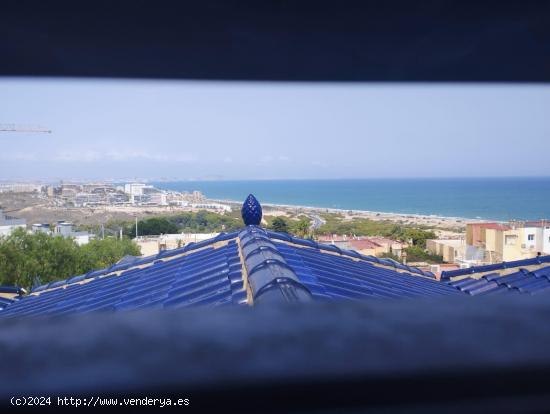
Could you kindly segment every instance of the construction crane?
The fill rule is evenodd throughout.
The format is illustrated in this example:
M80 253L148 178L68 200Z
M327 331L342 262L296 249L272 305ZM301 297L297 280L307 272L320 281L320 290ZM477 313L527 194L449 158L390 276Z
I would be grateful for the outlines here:
M48 129L42 127L36 126L25 126L14 124L4 124L0 123L0 132L11 132L34 133L52 133L52 131Z

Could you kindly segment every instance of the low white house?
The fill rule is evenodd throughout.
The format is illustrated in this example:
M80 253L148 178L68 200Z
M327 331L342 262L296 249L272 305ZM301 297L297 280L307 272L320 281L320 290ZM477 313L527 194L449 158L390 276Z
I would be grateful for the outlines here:
M64 237L69 237L73 238L78 245L83 245L88 244L92 235L87 232L82 232L74 231L73 223L62 221L56 223L54 231L54 235L60 235Z
M231 212L232 210L231 206L223 204L211 202L203 202L199 203L191 203L190 205L192 208L201 209L220 211L222 211Z
M45 223L34 223L32 226L31 230L33 234L40 233L40 232L43 233L50 235L51 234L51 230L49 224Z
M0 212L0 236L7 236L11 234L15 229L20 228L26 229L26 220L13 217L5 215L1 209Z
M170 250L185 246L190 243L195 243L216 237L220 233L181 233L177 234L171 234L157 235L141 236L133 239L140 249L142 256L148 256L157 254L162 250Z

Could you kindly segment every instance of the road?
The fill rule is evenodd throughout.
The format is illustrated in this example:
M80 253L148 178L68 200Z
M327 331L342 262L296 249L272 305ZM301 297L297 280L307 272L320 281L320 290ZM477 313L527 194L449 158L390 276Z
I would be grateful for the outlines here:
M312 221L310 227L311 230L313 231L317 229L326 223L326 222L323 218L316 214L310 213L309 212L308 216Z

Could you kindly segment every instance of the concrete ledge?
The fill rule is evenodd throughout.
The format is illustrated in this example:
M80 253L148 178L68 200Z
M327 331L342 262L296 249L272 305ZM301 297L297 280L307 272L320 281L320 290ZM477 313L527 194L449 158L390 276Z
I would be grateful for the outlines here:
M313 303L250 308L196 308L187 310L85 315L68 317L0 320L0 346L2 350L3 374L0 378L0 404L7 404L6 397L15 394L126 395L138 392L153 394L182 393L196 398L196 404L212 405L226 402L246 411L257 411L259 406L277 407L279 394L294 395L296 407L350 406L358 407L438 404L476 402L483 404L505 397L519 401L529 397L550 404L550 327L550 304L544 299L518 297L506 299L471 298L332 303Z

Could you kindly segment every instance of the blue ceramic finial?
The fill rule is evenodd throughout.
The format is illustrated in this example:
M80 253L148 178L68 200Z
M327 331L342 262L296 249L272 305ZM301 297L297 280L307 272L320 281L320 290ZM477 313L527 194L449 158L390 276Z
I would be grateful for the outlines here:
M241 214L245 225L259 225L261 221L262 217L262 208L260 204L256 198L250 193L244 202L241 210Z

